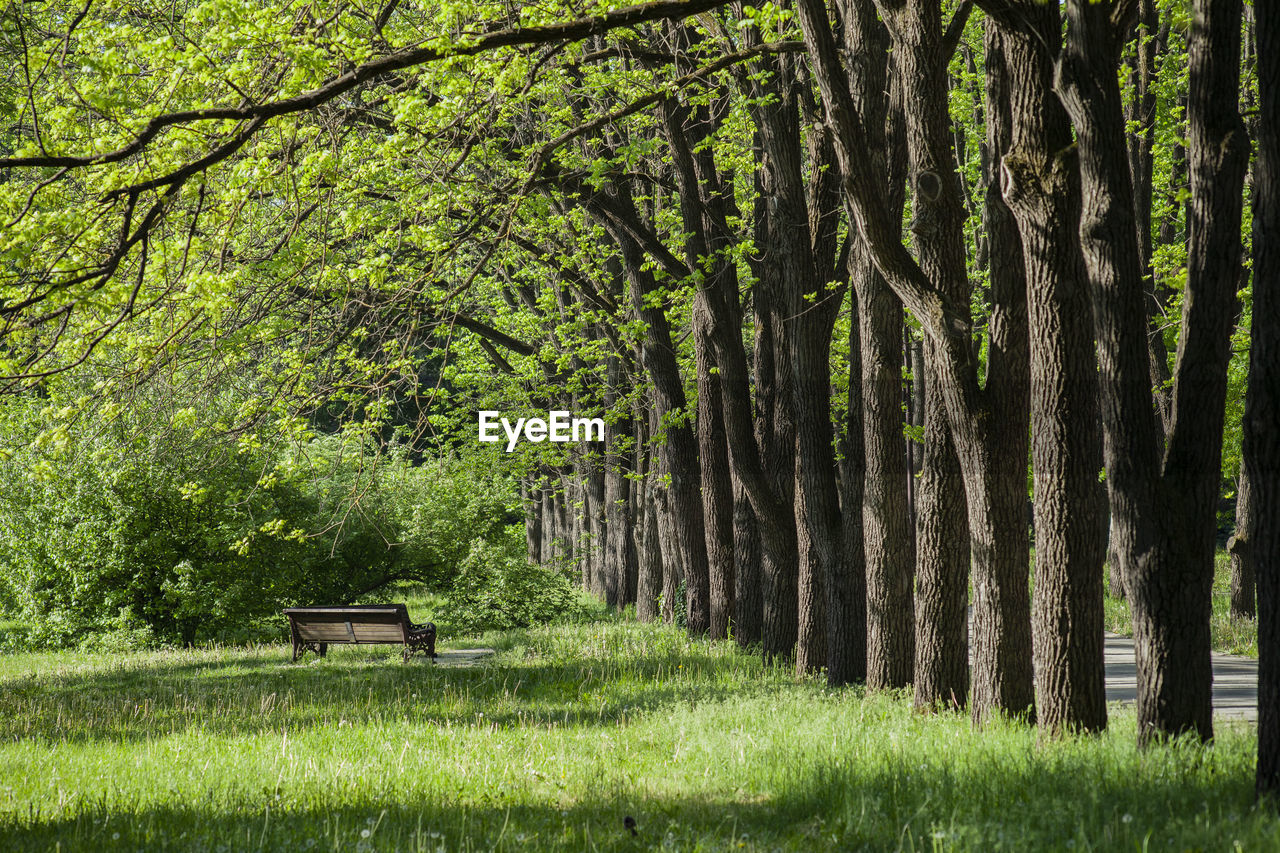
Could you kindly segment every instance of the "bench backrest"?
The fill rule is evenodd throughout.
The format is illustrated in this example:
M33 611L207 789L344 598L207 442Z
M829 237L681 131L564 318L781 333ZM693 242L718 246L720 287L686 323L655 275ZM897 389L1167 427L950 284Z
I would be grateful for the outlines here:
M405 604L389 605L358 605L334 607L287 608L284 612L289 617L292 629L302 641L341 644L404 642L408 641L409 621Z

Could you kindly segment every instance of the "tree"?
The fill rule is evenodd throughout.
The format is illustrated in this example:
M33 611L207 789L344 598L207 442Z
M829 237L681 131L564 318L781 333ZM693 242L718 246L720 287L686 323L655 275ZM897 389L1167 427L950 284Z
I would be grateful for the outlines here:
M1255 5L1259 92L1258 156L1255 174L1254 221L1254 300L1250 381L1247 403L1244 456L1255 491L1256 525L1254 541L1258 602L1259 650L1258 706L1259 710L1257 788L1259 795L1280 796L1280 9L1265 3Z
M1191 36L1190 146L1191 208L1188 273L1169 433L1162 454L1145 341L1146 319L1128 163L1122 158L1124 122L1113 64L1121 45L1126 8L1076 3L1069 5L1072 37L1064 94L1079 134L1085 196L1081 233L1094 292L1108 481L1112 489L1127 590L1134 611L1138 666L1139 741L1191 730L1206 739L1212 735L1208 622L1229 338L1240 265L1241 188L1248 157L1248 141L1235 104L1220 93L1237 91L1240 47L1240 4L1231 0L1202 0L1196 4Z

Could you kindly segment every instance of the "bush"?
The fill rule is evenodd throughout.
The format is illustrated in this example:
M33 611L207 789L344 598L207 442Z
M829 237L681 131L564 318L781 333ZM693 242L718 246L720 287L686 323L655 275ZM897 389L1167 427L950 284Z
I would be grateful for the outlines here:
M213 400L182 408L169 397L152 392L127 410L87 412L51 399L11 398L0 410L0 600L26 623L29 643L50 646L73 644L86 635L109 633L128 644L191 643L236 630L294 604L346 603L405 579L445 588L477 544L503 540L514 494L510 485L491 473L480 475L455 458L413 465L403 450L374 455L361 440L332 436L286 441L268 430L238 435L216 424L234 422L235 400Z
M499 542L475 541L462 564L447 596L447 631L459 633L479 633L484 631L529 627L536 624L584 620L592 617L591 609L563 573L556 568L528 563L523 552L523 539L512 535Z

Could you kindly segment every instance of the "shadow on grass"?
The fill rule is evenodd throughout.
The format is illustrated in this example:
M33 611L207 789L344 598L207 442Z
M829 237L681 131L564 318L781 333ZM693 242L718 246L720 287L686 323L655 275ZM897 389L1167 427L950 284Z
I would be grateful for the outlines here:
M7 740L39 739L53 742L142 741L194 728L205 734L247 734L374 721L381 725L399 718L414 724L476 724L481 714L485 726L564 726L609 723L669 704L717 700L758 690L721 675L744 666L743 659L690 652L679 655L584 661L494 660L475 667L437 667L420 658L403 665L398 650L335 649L324 660L312 657L291 664L286 649L266 646L258 652L221 659L167 661L153 657L99 668L10 678L0 684L0 738Z
M1148 776L1110 765L1087 751L1053 754L1046 757L990 756L944 766L919 757L864 768L852 763L798 764L775 790L659 797L636 782L604 780L593 798L562 802L555 791L525 793L525 801L511 802L501 790L460 802L446 789L344 802L333 791L279 792L264 789L261 799L216 807L196 804L132 809L86 804L74 819L46 821L37 814L0 817L0 834L6 850L167 850L594 850L889 850L1280 849L1280 822L1275 813L1253 809L1248 776L1236 767L1227 775L1198 771ZM627 816L636 820L636 835L625 826Z

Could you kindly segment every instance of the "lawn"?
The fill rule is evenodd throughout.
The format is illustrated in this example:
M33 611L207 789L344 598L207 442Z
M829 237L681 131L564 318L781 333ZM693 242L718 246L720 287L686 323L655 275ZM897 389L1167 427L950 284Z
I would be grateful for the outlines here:
M915 714L906 699L797 679L723 643L690 642L672 628L613 621L493 635L451 645L491 644L500 653L479 669L450 669L419 661L404 666L394 648L342 649L292 665L283 645L117 654L74 652L0 655L0 850L390 851L569 850L1280 850L1280 817L1252 805L1254 741L1251 729L1226 729L1209 748L1186 743L1137 752L1132 712L1116 710L1108 734L1045 743L1021 723L998 723L976 732L964 716Z

